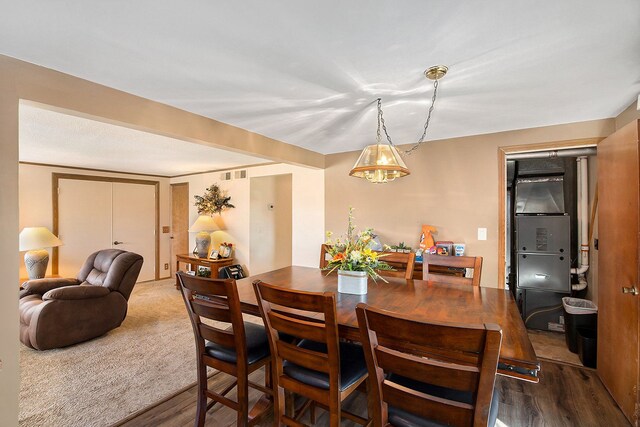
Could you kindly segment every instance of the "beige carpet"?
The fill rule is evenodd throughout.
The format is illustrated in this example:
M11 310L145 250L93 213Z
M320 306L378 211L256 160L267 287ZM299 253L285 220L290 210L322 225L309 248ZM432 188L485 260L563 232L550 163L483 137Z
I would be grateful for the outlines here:
M130 299L128 316L120 327L97 339L67 348L40 352L21 346L20 426L108 426L190 384L196 380L194 341L192 330L180 293L176 290L172 278L161 281L137 284Z

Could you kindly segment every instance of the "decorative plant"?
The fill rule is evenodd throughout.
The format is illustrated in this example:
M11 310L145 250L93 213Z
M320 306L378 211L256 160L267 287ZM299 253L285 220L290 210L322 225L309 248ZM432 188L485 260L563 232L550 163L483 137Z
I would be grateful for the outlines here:
M222 191L216 183L207 188L205 194L202 196L195 195L195 204L199 215L206 214L210 215L219 214L226 209L235 208L235 206L230 203L231 196L227 196L226 192Z
M367 228L359 233L356 233L354 223L353 208L349 208L349 213L347 234L344 240L339 238L335 240L331 240L332 232L327 232L327 238L328 252L332 258L324 269L330 273L335 270L364 271L374 280L381 278L384 282L388 282L378 274L378 270L394 270L391 266L379 259L385 255L374 251L369 247L373 234L373 228Z

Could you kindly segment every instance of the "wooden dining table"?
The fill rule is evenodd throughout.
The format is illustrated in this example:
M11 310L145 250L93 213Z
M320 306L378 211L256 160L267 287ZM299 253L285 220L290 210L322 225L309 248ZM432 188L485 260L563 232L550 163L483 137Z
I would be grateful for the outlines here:
M420 321L474 324L492 323L501 326L503 335L498 367L498 374L537 383L540 366L512 294L508 291L493 288L464 285L444 284L420 280L408 280L396 278L387 278L388 284L379 279L375 282L369 278L367 295L344 294L337 292L337 273L330 274L317 268L291 266L238 280L237 285L242 311L248 314L260 315L252 283L257 280L290 289L317 292L335 292L339 333L341 338L358 342L360 339L355 310L355 306L361 302L408 316Z

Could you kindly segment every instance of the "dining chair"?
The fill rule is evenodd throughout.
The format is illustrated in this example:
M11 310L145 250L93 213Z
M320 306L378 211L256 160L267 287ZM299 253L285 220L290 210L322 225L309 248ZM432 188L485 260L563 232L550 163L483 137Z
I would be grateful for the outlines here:
M327 258L327 256L330 246L326 244L322 244L321 246L320 257L319 268L321 269L326 267L329 261Z
M389 264L395 270L379 270L377 273L384 277L398 277L406 279L406 280L413 279L415 264L415 252L405 253L384 252L385 257L379 258L383 261Z
M437 425L466 426L494 426L497 417L498 397L494 385L502 337L500 326L494 324L476 325L460 325L420 322L405 316L359 303L356 307L356 314L370 377L369 407L374 426L433 426Z
M243 321L235 279L213 279L192 276L178 271L177 276L195 336L197 359L198 393L197 398L196 426L204 426L207 411L217 403L221 403L237 412L237 426L251 426L260 421L270 408L271 384L271 360L267 335L264 326ZM218 393L208 388L207 366L236 377L236 381ZM247 376L265 365L265 386L250 382ZM250 411L248 405L249 387L259 390L264 394ZM233 401L226 396L235 386L237 390L237 400Z
M438 283L457 284L461 284L479 286L481 278L483 257L458 256L445 256L441 255L423 254L423 280L433 281ZM473 277L469 278L443 274L434 273L429 271L429 267L433 265L454 268L464 268L473 269Z
M314 409L315 404L329 411L329 425L333 427L339 426L342 417L363 425L367 424L368 420L357 415L341 410L341 403L359 387L367 378L367 370L362 347L356 344L339 341L336 311L335 292L318 293L289 290L256 280L254 286L259 307L268 332L273 362L274 417L276 425L302 425L298 420L311 405L311 421L315 422ZM292 408L290 404L285 405L285 392L298 394L308 399L296 415L290 409L285 411L285 406ZM301 339L296 345L280 339L281 333Z

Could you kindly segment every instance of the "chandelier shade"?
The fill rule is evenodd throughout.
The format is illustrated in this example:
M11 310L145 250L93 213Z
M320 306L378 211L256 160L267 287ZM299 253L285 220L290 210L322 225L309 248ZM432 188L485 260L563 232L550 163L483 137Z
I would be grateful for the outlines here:
M375 144L365 147L349 174L351 176L364 178L373 183L384 183L392 181L397 178L405 176L410 173L395 146L384 144Z

